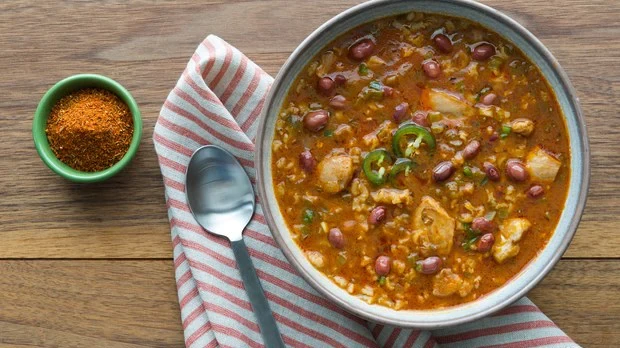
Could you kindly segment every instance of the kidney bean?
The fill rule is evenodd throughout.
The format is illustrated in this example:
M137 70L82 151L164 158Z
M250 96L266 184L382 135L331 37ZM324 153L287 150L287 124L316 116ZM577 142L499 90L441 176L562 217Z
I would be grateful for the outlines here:
M428 113L423 111L416 111L412 116L412 121L417 124L426 127L430 126L428 119Z
M483 167L488 178L492 181L499 181L500 179L500 174L498 169L494 165L489 162L483 162Z
M332 246L336 248L341 249L344 247L345 239L344 241L344 236L340 229L338 228L333 228L329 230L328 239Z
M477 231L481 233L492 233L496 231L497 229L497 225L492 221L491 221L484 217L477 217L472 221L471 228L475 231Z
M368 223L372 225L376 225L382 222L386 217L386 208L383 206L376 206L370 213L368 217Z
M498 140L499 138L499 134L497 132L493 132L493 134L489 137L489 141L492 142L494 142Z
M544 188L540 185L532 185L527 191L527 196L534 199L539 198L544 194Z
M391 258L387 256L379 256L376 260L375 265L375 269L376 273L380 276L385 276L389 274L391 269Z
M483 61L488 59L492 56L495 55L495 47L492 45L488 43L483 43L478 45L477 45L473 50L471 55L473 59L479 61Z
M371 56L373 53L375 45L373 41L369 39L364 39L352 45L349 49L348 55L351 60L361 61Z
M441 69L440 64L433 60L426 60L422 65L423 70L427 77L434 79L438 77L441 73Z
M405 102L403 102L399 104L394 108L393 117L394 121L398 123L400 123L406 116L408 110L409 104Z
M345 84L347 80L345 76L341 74L339 74L334 77L334 81L337 86L340 86Z
M494 243L495 239L494 235L491 233L487 233L483 235L482 235L477 242L476 246L476 250L479 252L486 252L490 250Z
M302 169L307 172L312 172L314 169L316 165L316 161L310 150L306 150L299 154L299 163Z
M507 161L505 169L507 176L512 180L516 182L522 182L528 179L529 175L524 165L521 161L515 159L511 159Z
M305 128L311 131L316 132L324 128L327 123L329 119L329 113L325 110L317 110L309 112L305 115L303 120Z
M480 151L481 146L480 142L476 140L472 140L472 141L468 143L462 151L462 155L464 159L469 160L470 160L477 156L477 155Z
M482 104L487 105L492 105L497 97L498 96L494 93L489 93L487 94L481 98L481 100Z
M442 34L437 34L433 39L433 40L440 51L444 53L449 53L453 50L453 45L450 39L446 35Z
M447 180L453 173L455 169L455 168L451 161L444 161L439 163L439 164L435 166L432 172L432 176L435 182L441 182Z
M319 93L326 96L330 96L334 91L335 87L335 82L329 77L323 77L318 80L317 85L317 89Z
M330 99L329 105L335 109L344 109L346 106L347 101L345 97L341 95L336 95Z
M438 272L441 268L443 263L441 258L436 256L431 256L417 262L416 265L416 270L423 274L433 274Z

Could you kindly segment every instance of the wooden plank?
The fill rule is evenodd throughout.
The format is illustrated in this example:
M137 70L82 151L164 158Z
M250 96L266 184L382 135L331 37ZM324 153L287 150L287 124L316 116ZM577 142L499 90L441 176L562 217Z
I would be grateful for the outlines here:
M96 261L31 261L0 261L0 304L0 345L39 347L136 347L140 346L179 347L183 341L171 261ZM620 273L620 261L580 260L566 260L561 262L541 284L530 294L530 298L553 320L577 342L589 347L603 347L620 340L620 304L617 300L617 290L620 286L620 279L609 275Z
M59 2L6 1L0 3L0 71L4 72L0 84L0 109L0 216L1 258L77 258L170 257L169 231L161 181L151 138L152 132L160 107L198 43L209 33L218 34L243 51L271 74L275 74L288 55L303 38L324 21L359 1L355 0L298 2L282 0L224 2L214 1L196 3L192 1L159 2L139 1L109 6L99 1ZM555 53L574 83L586 114L592 146L592 188L583 221L567 257L620 257L620 234L609 234L620 222L620 201L617 194L620 189L620 153L618 146L620 79L620 70L614 68L620 48L620 27L616 26L620 13L620 2L607 0L585 1L488 0L483 2L508 13L528 27ZM124 173L107 183L90 186L70 184L53 175L40 161L34 149L30 133L32 115L40 97L51 84L64 77L78 72L96 72L115 78L131 90L141 106L145 129L141 148L135 161Z
M172 264L171 260L159 261L56 261L0 261L0 345L48 347L181 347L184 343Z

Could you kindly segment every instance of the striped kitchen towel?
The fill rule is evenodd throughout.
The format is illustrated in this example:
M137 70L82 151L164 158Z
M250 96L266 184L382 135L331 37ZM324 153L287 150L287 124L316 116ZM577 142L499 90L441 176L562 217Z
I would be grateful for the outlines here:
M260 111L273 79L240 52L216 36L209 36L199 45L163 106L155 128L153 137L163 178L174 251L174 264L186 347L261 347L262 339L228 241L205 232L193 219L185 200L185 171L191 155L196 148L206 144L216 144L225 148L238 158L254 183L256 176L253 160L255 139ZM286 345L293 347L529 347L537 346L578 347L529 300L523 299L493 316L468 324L432 332L406 329L367 322L343 310L324 298L302 279L280 251L266 224L262 209L258 203L255 216L245 231L244 238Z

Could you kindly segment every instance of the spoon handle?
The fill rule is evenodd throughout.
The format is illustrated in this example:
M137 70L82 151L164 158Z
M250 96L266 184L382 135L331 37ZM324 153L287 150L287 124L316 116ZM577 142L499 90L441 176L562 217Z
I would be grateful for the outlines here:
M236 258L237 262L245 288L258 321L259 326L265 343L265 347L272 348L285 347L280 334L279 330L275 321L252 262L243 239L231 242L231 246Z

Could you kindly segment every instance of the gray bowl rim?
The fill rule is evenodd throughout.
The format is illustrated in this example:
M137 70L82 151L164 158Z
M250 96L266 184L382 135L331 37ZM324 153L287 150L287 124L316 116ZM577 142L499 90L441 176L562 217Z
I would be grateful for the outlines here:
M263 213L274 238L287 259L307 282L323 295L349 312L374 322L401 327L421 329L437 329L467 323L487 316L504 308L524 296L545 277L560 259L570 244L579 224L587 199L587 195L590 184L590 149L585 122L576 92L567 75L550 51L531 33L515 20L503 13L489 6L470 0L434 0L433 3L441 3L451 6L464 7L481 12L507 26L524 40L553 67L553 71L559 81L559 86L552 85L554 92L563 91L568 98L569 106L573 111L577 129L576 134L568 134L571 138L577 136L581 152L579 174L582 179L578 188L578 196L574 211L560 244L537 270L531 267L549 247L550 242L516 275L494 291L471 302L439 310L453 313L450 318L429 322L425 320L425 316L438 310L428 310L410 311L412 319L395 318L394 315L381 315L369 312L352 303L356 298L341 290L342 297L331 291L326 283L332 282L322 274L314 277L300 264L286 245L282 233L290 234L288 230L280 231L273 217L273 212L268 204L262 204ZM338 22L385 5L396 3L423 3L429 0L373 0L352 7L340 13L323 24L302 41L282 66L271 87L260 115L260 121L256 140L255 159L258 192L261 202L276 201L275 197L268 196L266 186L273 183L265 181L263 173L271 170L271 163L266 162L269 157L266 153L271 151L271 139L265 139L267 120L270 114L277 116L281 105L277 103L276 94L293 65L326 32ZM490 304L483 302L489 295L507 287L511 292L500 300ZM535 274L529 278L529 282L517 289L510 289L515 279L528 272ZM573 150L571 146L571 168L575 159ZM389 310L385 311L396 313L403 311ZM371 23L379 18L367 20ZM345 33L341 32L331 39ZM575 175L573 167L571 177ZM300 261L310 264L307 260ZM323 41L323 46L329 43Z

